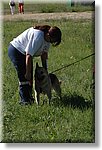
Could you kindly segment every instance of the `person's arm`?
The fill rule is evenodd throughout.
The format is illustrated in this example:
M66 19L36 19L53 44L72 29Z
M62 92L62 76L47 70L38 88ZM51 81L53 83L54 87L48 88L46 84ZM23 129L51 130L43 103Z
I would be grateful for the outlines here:
M31 72L33 60L31 55L27 54L26 55L26 72L25 77L27 80L31 80Z
M48 66L47 62L48 58L48 54L49 53L45 52L41 55L42 66L47 70Z

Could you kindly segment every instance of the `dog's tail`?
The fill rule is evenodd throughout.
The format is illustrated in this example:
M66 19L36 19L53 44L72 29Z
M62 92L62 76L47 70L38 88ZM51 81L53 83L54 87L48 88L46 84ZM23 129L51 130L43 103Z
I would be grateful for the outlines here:
M55 74L49 73L49 75L53 89L54 89L60 98L61 99L62 99L61 94L61 90L60 86L62 82L60 81L62 80L59 81Z
M58 80L55 74L49 73L49 77L50 77L52 85L54 83L56 79ZM62 81L60 79L59 82L61 86Z

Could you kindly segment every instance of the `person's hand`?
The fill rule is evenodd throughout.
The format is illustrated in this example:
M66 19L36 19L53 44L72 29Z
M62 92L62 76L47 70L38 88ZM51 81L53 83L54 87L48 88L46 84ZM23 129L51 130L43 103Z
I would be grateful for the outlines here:
M27 73L26 72L25 77L28 81L31 80L31 73Z

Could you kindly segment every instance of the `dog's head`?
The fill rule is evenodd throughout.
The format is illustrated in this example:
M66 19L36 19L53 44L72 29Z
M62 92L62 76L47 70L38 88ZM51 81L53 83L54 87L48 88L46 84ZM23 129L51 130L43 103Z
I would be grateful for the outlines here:
M48 74L46 70L45 69L45 68L39 66L37 62L36 64L35 73L35 78L40 81L41 81L45 78L47 78L45 77L49 75Z

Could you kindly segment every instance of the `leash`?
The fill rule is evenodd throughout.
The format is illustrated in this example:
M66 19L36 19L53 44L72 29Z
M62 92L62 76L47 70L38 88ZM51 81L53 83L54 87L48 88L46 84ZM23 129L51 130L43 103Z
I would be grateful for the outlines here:
M91 54L81 59L70 64L64 66L51 72L52 73L54 73L68 67L73 65L77 63L90 57L96 54L94 53Z

